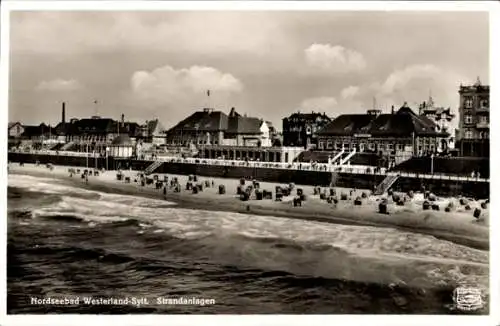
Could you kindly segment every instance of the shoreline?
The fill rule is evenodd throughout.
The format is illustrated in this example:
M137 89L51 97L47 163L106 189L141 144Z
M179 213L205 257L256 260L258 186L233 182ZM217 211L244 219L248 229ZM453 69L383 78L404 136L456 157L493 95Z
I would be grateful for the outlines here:
M236 196L235 191L238 180L231 179L215 181L215 187L207 189L195 195L188 191L184 190L186 176L168 175L178 177L182 189L180 193L174 193L170 188L165 199L162 190L157 190L150 186L143 187L133 181L129 184L116 180L116 171L106 171L103 176L89 177L89 183L85 184L78 174L70 178L67 172L67 167L56 166L52 172L43 166L31 166L19 167L18 165L9 167L9 174L15 174L28 175L36 177L49 177L57 179L68 185L90 190L137 196L156 199L163 199L175 203L177 208L194 209L200 209L210 211L223 211L264 216L271 216L345 225L368 226L393 228L408 232L420 233L481 250L489 250L489 229L487 225L482 225L475 222L470 210L467 214L457 213L446 213L442 211L427 211L415 212L407 210L397 211L396 205L389 204L389 215L381 214L372 206L377 203L370 198L361 206L355 206L345 201L340 201L338 207L334 208L323 200L312 196L312 187L304 186L296 186L303 188L308 198L302 207L294 207L290 201L277 202L273 200L258 200L241 201ZM217 195L218 185L222 182L226 182L226 195ZM270 188L273 184L261 182L263 189L270 189L274 192L274 187ZM136 171L122 171L126 175L134 175ZM215 178L200 177L200 180L212 180Z

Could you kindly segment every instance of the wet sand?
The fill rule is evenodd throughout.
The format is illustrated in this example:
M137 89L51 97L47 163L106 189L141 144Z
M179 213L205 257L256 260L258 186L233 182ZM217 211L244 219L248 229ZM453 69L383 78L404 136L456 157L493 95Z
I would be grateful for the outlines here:
M440 207L440 211L422 210L423 195L416 193L415 197L403 206L397 206L389 196L388 203L388 214L378 214L378 205L381 198L388 195L363 197L361 206L354 205L354 199L363 192L368 193L370 191L357 189L350 196L350 189L335 188L338 199L343 191L347 196L348 200L340 200L335 206L313 194L313 187L296 185L296 188L302 188L306 197L301 207L293 207L293 199L297 193L295 189L290 196L284 197L282 202L275 202L274 195L276 183L260 182L260 188L273 192L273 200L255 200L255 195L248 201L241 201L235 193L240 180L199 177L197 182L214 181L214 187L204 188L198 195L184 189L188 178L184 176L168 174L169 178L177 177L181 186L181 193L175 193L169 188L165 198L162 189L156 190L153 185L142 186L133 180L137 178L137 171L123 171L124 175L131 177L131 184L116 180L116 171L101 172L99 176L90 176L88 184L78 175L69 178L68 167L55 166L52 171L43 166L28 164L21 166L13 162L9 167L9 173L25 174L34 176L58 178L61 182L92 190L142 196L150 198L164 198L175 203L184 208L247 213L266 216L273 216L342 224L388 227L430 235L464 245L483 250L489 250L489 208L483 209L479 221L473 217L474 208L480 207L480 202L474 201L469 202L471 210L467 210L459 203L458 198L438 198L436 202ZM455 207L451 212L445 212L444 209L451 200ZM222 183L226 189L226 194L222 195L218 194L218 187ZM157 174L161 181L164 174ZM252 182L246 181L247 186Z

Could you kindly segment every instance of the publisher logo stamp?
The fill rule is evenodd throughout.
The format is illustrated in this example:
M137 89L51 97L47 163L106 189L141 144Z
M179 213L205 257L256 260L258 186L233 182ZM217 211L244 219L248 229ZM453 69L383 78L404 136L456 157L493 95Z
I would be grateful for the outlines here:
M480 309L485 305L482 298L480 289L472 287L460 286L455 289L453 293L453 300L455 304L455 308L459 310L466 311L472 311Z

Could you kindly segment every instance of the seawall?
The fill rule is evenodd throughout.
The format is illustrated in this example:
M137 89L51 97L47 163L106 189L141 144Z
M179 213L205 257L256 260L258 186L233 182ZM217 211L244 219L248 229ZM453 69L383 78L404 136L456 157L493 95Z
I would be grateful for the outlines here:
M339 187L363 189L372 189L383 181L384 175L344 173L334 173L323 171L289 170L270 168L260 168L241 166L224 166L188 163L174 162L165 162L153 172L186 175L195 174L200 176L226 178L245 178L271 182L286 183L292 183L307 185L329 186L333 178L335 186ZM423 186L427 190L431 191L440 196L467 196L481 199L489 198L489 183L470 180L427 179L405 176L401 176L392 187L394 190L405 192L412 190L420 190ZM104 168L115 169L119 168L124 169L145 170L153 161L145 160L127 160L108 158L107 163L105 158L88 158L84 157L23 153L8 153L8 161L15 162L34 163L38 162L42 164L51 163L55 165L64 165L84 167L95 168Z

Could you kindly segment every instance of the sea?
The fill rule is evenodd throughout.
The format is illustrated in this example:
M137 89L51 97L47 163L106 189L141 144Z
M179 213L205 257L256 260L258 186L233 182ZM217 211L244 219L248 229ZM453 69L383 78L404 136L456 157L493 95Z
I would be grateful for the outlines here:
M71 313L88 314L489 314L489 252L472 248L426 235L389 228L345 225L268 216L260 216L209 210L193 210L168 201L88 190L60 180L11 173L8 177L7 288L9 314ZM456 308L454 290L463 284L481 290L483 306L479 310L467 311Z

